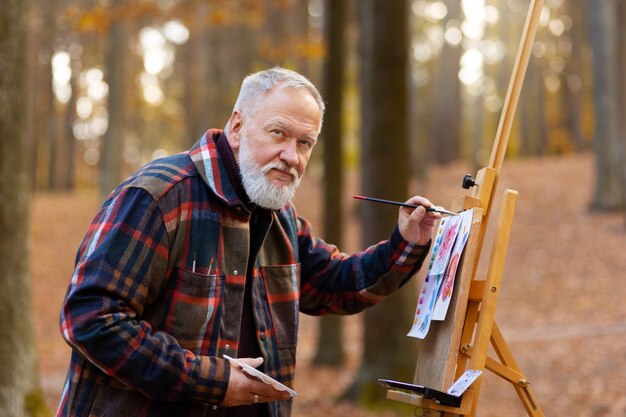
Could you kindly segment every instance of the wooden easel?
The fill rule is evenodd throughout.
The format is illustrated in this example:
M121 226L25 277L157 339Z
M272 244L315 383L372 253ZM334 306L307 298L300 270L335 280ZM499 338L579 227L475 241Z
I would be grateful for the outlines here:
M433 322L426 338L418 342L418 361L413 382L445 392L466 369L488 370L510 382L515 389L529 416L536 417L544 416L526 378L517 364L509 347L494 320L495 313L514 214L517 192L509 189L504 192L486 279L476 279L476 273L491 213L500 171L502 166L513 121L542 7L543 0L531 0L530 6L507 93L490 160L489 166L478 171L475 180L467 175L463 182L464 189L474 187L471 196L464 196L452 204L455 211L473 209L473 220L469 238L457 275L453 297L445 322ZM481 384L482 376L464 393L460 407L448 407L418 395L396 390L388 390L387 398L420 406L426 410L428 415L459 416L475 416ZM488 352L490 343L499 360L489 357Z

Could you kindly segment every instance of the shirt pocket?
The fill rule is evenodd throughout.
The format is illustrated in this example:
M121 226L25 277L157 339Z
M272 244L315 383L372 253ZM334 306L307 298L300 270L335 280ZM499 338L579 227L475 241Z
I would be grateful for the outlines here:
M261 267L260 270L265 282L272 322L278 348L295 348L297 340L299 305L300 263L277 266L269 266Z
M221 315L221 304L224 288L224 275L211 274L207 275L190 271L183 268L175 268L173 272L174 279L168 295L170 300L170 304L166 321L166 331L176 338L180 345L198 355L209 355L216 353L217 339L219 328L219 319Z

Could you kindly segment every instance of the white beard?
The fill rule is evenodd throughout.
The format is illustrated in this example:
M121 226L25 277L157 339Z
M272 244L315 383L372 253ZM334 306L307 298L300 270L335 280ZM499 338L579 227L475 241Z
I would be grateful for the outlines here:
M301 180L296 169L281 162L271 162L262 167L254 160L250 149L247 143L247 138L243 130L241 133L239 153L239 164L243 186L251 201L260 206L269 209L276 210L280 209L292 200L299 185ZM283 186L275 185L268 179L267 174L272 169L277 169L292 174L293 180L291 184Z

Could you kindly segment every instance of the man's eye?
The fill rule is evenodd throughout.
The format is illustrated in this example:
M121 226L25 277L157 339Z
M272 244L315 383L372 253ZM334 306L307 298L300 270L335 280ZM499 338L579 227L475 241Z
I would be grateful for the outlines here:
M274 129L270 132L273 134L277 136L281 136L283 135L281 130L279 129Z
M299 141L300 144L301 145L309 149L311 149L313 146L313 142L312 142L308 140L303 140Z

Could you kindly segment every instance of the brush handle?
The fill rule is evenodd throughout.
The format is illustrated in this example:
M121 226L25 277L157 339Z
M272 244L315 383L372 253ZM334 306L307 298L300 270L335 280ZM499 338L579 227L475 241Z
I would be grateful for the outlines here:
M423 207L423 206L406 203L395 201L363 196L355 195L354 198L362 200L377 202L387 204L405 207L414 208ZM458 213L454 213L447 210L440 209L433 207L424 207L426 211L431 212L436 212L444 214L452 215L456 215Z

